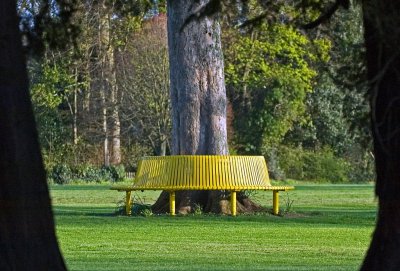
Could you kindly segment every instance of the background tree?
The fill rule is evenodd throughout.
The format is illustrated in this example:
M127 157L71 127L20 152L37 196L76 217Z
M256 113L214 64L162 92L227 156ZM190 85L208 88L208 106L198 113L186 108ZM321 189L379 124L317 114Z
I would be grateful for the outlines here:
M343 181L358 182L373 180L373 159L371 141L371 135L369 129L369 106L366 97L366 71L361 6L354 6L346 10L338 10L326 24L320 26L316 29L308 31L311 37L323 37L331 41L332 45L329 54L329 61L316 66L318 73L313 91L307 94L306 111L307 121L296 123L285 137L283 142L284 148L280 148L279 162L288 177L301 179L298 174L292 174L288 172L289 161L297 160L281 158L288 155L288 152L301 154L298 162L308 160L307 156L312 152L316 154L319 160L324 160L320 156L331 152L344 169ZM303 168L304 177L310 176L305 172L308 165L304 164L297 168Z
M118 81L122 90L124 88L122 110L122 117L128 128L126 132L133 136L134 140L142 144L147 145L152 149L154 154L161 155L166 155L167 149L169 144L171 127L169 87L169 71L167 37L167 19L165 14L160 14L145 21L143 26L134 33L130 35L124 48L118 55Z
M120 138L119 98L120 95L116 79L115 52L115 46L112 33L115 19L113 19L114 11L113 7L114 1L94 1L86 4L87 12L87 16L91 16L91 24L92 30L90 34L91 39L89 44L91 45L89 54L88 52L91 82L89 91L93 105L88 110L94 124L100 124L102 129L101 140L103 148L103 163L105 167L111 164L119 164L121 161Z
M227 65L226 72L229 86L232 90L231 94L236 112L236 142L239 151L243 153L265 153L266 148L275 146L281 142L294 123L303 121L305 117L306 101L306 94L312 92L317 73L314 67L320 56L321 61L327 62L330 45L330 41L321 39L311 42L308 37L286 24L278 24L268 25L264 24L247 35L241 35L227 50Z
M43 60L32 60L31 64L38 63L31 71L34 89L52 88L53 83L63 96L62 102L54 108L56 115L62 116L62 122L59 127L65 134L59 143L57 156L45 157L48 170L61 162L70 165L94 164L99 165L109 164L116 165L120 164L122 153L121 131L125 127L121 126L120 106L123 90L117 82L117 71L115 64L117 52L125 46L127 38L134 29L139 26L145 12L140 8L141 2L137 1L131 4L118 1L112 1L98 2L87 1L79 3L75 6L76 10L70 20L80 28L80 40L60 48L44 47L45 52ZM47 68L46 73L42 73L37 67ZM43 144L43 150L48 153L47 144ZM67 82L65 75L75 82ZM43 115L37 115L40 124ZM33 99L34 104L41 101ZM45 135L48 129L43 129ZM39 104L34 108L40 108ZM43 117L43 122L47 121ZM102 31L98 31L99 27Z
M78 97L80 90L86 87L86 80L79 77L78 72L74 58L69 55L72 51L66 50L67 51L49 52L41 61L35 58L31 58L28 64L28 69L30 74L31 92L31 97L37 122L37 126L39 131L39 138L42 148L42 152L46 161L51 161L52 166L62 162L62 157L65 153L65 149L72 145L78 145ZM77 160L76 156L73 160Z

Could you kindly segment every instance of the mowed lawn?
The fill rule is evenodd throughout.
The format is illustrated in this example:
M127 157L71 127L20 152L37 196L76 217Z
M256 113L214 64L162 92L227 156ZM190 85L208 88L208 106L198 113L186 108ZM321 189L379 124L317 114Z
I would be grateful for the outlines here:
M293 202L290 212L281 218L267 214L230 216L196 215L170 217L166 215L146 217L129 217L113 215L118 202L123 200L123 194L108 189L109 185L68 185L50 187L56 219L58 239L69 270L357 270L368 247L376 218L376 202L374 198L372 185L299 185L287 195L281 192L281 206L284 210L287 206L286 202ZM259 192L253 196L261 204L270 207L272 200L272 192ZM153 202L160 193L154 192L139 193L140 197L147 203Z

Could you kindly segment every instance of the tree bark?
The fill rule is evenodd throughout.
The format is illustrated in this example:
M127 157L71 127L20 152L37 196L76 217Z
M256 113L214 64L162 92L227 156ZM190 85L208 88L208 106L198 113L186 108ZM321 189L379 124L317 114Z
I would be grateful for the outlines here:
M78 143L78 129L77 125L78 113L77 93L79 91L76 89L74 89L74 100L73 117L73 141L74 145L77 145Z
M110 157L109 146L108 133L109 135L108 128L108 114L106 98L106 90L103 86L100 91L101 91L101 95L102 115L102 119L103 139L103 163L106 167L110 165Z
M226 112L227 103L224 76L223 53L222 55L220 26L217 13L210 15L198 13L202 6L208 3L208 1L169 0L168 5L168 39L170 63L170 91L172 110L172 154L178 155L193 154L228 155L227 139ZM198 204L207 212L224 213L229 213L228 194L224 191L205 192L201 191L183 191L176 194L178 212L184 214L192 211L194 206ZM165 212L168 208L167 193L163 193L153 207L155 212Z
M117 87L115 86L112 91L112 95L111 99L113 106L112 104L111 121L111 155L111 164L113 165L117 165L121 164L122 159L121 150L121 127L119 113L119 107L117 97Z
M110 45L110 49L108 51L108 59L110 67L110 96L111 106L110 110L111 112L110 117L110 121L111 127L110 125L111 143L111 161L110 161L112 165L119 165L122 159L121 152L121 128L119 107L120 101L119 96L120 98L116 76L116 61L114 55L114 47Z
M104 55L102 66L103 66L102 78L103 84L104 95L106 99L104 102L105 113L104 122L106 127L104 131L105 135L105 143L104 141L105 153L107 150L108 160L106 166L110 165L117 165L121 163L120 123L119 113L118 88L116 77L116 72L114 51L115 49L112 42L111 23L112 12L111 8L107 6L105 0L102 4L101 23L101 27L102 31L101 36L101 45Z
M377 0L364 0L363 5L367 64L371 95L372 127L377 178L375 191L379 201L378 219L371 244L363 264L360 270L400 270L400 173L399 169L400 159L400 127L399 123L400 117L400 52L399 48L400 38L400 19L398 15L400 10L400 2L396 0L381 1Z
M42 163L35 124L29 96L28 83L25 60L23 55L16 11L16 1L10 0L1 0L0 5L0 108L0 179L1 183L0 196L0 270L67 270L58 247L44 168Z
M77 145L78 143L78 86L76 86L73 93L74 100L73 103L73 107L71 111L71 112L73 119L73 141L74 145ZM75 82L78 82L78 69L76 68L74 69L75 77Z
M108 31L109 41L109 46L107 52L107 58L109 69L109 77L110 99L110 120L111 150L111 159L110 163L113 165L118 165L122 162L121 149L121 134L120 111L120 101L119 88L117 82L116 68L115 49L111 41L111 28L110 17L108 21L109 25Z
M114 47L112 41L111 25L112 9L107 6L107 2L103 0L98 5L99 27L100 29L98 43L98 66L100 69L95 73L97 84L100 89L102 112L103 146L104 166L117 165L121 163L121 148L120 133L121 129L120 125L119 106L119 97L116 73Z
M177 154L227 154L226 115L226 96L224 80L223 59L220 37L220 26L218 21L217 14L193 20L181 29L188 17L206 1L183 1L168 1L168 38L170 61L170 89L173 121L172 136L172 153Z

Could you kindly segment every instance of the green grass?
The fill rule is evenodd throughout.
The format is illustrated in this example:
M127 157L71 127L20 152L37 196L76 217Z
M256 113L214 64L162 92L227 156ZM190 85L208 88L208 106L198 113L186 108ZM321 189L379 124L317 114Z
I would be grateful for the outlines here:
M56 218L58 239L69 270L357 270L368 246L375 221L376 206L371 185L312 185L296 186L296 190L289 193L289 201L293 201L292 211L283 217L278 217L266 214L250 215L241 215L237 217L204 215L200 216L170 217L165 215L146 217L126 217L113 215L118 201L123 200L123 194L108 190L108 185L70 185L66 186L52 186L51 191ZM268 207L272 201L272 192L258 192L253 196L257 201ZM152 203L159 193L155 192L139 193L146 203ZM281 192L281 208L285 209L286 194Z

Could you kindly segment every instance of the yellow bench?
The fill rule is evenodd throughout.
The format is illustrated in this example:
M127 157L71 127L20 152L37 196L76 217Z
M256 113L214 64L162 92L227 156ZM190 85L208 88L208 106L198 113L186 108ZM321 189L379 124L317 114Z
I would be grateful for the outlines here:
M184 190L227 190L231 192L231 215L236 216L236 193L245 190L268 190L273 191L273 212L276 216L279 212L279 191L286 191L295 188L291 186L272 186L269 179L267 167L265 160L263 156L230 156L208 155L181 155L177 156L161 156L143 157L139 162L135 179L133 185L117 185L110 188L113 190L126 191L126 214L130 216L132 203L131 194L132 191L143 190L164 190L169 192L170 214L175 216L175 191Z

